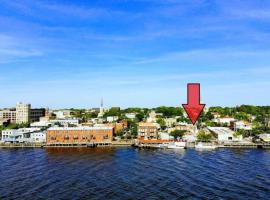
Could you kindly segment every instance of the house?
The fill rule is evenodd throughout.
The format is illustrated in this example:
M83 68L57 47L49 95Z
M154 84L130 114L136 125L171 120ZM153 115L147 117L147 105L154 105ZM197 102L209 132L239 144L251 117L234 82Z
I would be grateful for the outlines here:
M241 141L243 140L243 136L241 135L238 136L234 134L236 133L234 132L230 129L226 127L207 127L210 132L217 138L218 142L228 142L237 141Z
M158 127L156 123L145 122L142 122L138 123L138 139L157 139L157 137Z
M197 131L196 126L194 126L191 124L189 124L185 122L179 122L178 124L177 122L173 128L168 128L168 131L169 133L175 130L183 130L187 132L191 132L195 133L194 132L196 133Z
M222 118L216 118L212 120L214 122L225 125L229 126L231 122L237 121L235 120L237 119L230 117L224 117Z
M230 128L235 131L242 129L245 130L249 131L252 130L252 124L248 122L244 121L234 121L230 123Z
M175 125L177 122L176 118L165 118L164 120L167 127L171 127L175 126Z

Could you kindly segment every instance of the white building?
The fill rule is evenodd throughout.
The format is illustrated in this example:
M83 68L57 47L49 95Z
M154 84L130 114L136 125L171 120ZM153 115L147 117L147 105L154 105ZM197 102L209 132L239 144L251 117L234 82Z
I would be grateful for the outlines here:
M34 132L30 134L30 138L32 143L46 143L46 132L44 131L42 132Z
M132 120L136 118L136 113L126 113L125 115L127 118Z
M16 104L16 123L19 124L24 123L28 123L30 120L30 115L31 105L29 104L25 104L20 102Z
M159 139L164 140L174 140L174 137L172 136L170 136L170 134L166 132L160 132L158 133Z
M237 121L232 123L232 128L236 131L240 129L247 130L247 131L252 130L252 125L250 123L242 121Z
M107 122L113 122L118 120L118 116L108 116L107 118Z
M222 118L218 118L211 120L213 121L220 124L227 124L229 126L231 122L236 121L235 118L228 117L224 117Z
M5 143L5 142L14 143L35 143L40 142L46 142L46 133L41 131L39 128L20 128L22 129L17 129L3 130L2 133L2 137L1 141ZM45 137L45 141L44 141L44 137Z
M53 112L56 116L57 119L64 119L72 117L71 116L71 111L69 110L61 110Z
M80 120L78 119L58 119L54 120L50 120L49 122L54 125L59 123L61 126L66 126L71 125L78 126L80 124Z
M173 127L177 122L176 118L165 118L164 120L166 124L167 127Z
M29 125L32 127L37 127L42 128L45 127L43 128L47 127L52 126L52 123L50 122L44 121L40 121L38 122L34 122Z
M221 142L239 141L242 141L243 140L243 136L242 135L236 136L232 130L226 127L207 127L211 132L212 133L216 136L218 141Z

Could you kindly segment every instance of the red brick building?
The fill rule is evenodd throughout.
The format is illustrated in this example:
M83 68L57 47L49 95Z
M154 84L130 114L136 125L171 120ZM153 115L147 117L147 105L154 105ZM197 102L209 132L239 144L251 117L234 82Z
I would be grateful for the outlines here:
M71 145L78 144L82 145L93 144L109 144L112 142L113 136L113 128L111 127L53 127L48 129L47 136L47 145L55 145L62 144Z

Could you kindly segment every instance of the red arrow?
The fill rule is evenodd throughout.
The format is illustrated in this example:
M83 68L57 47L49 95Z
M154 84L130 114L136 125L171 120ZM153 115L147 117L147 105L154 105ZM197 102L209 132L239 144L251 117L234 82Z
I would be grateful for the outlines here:
M200 104L200 84L198 83L188 83L187 88L188 103L186 104L182 104L183 107L192 123L194 125L201 114L205 106L205 104Z

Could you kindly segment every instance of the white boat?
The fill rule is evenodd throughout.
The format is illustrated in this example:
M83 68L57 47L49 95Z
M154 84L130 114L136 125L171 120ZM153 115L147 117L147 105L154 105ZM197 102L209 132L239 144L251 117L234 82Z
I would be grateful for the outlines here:
M216 145L210 143L206 143L200 142L194 146L196 147L194 148L199 149L215 149L216 147Z
M182 149L186 148L186 142L181 141L179 142L172 142L168 144L168 149Z

